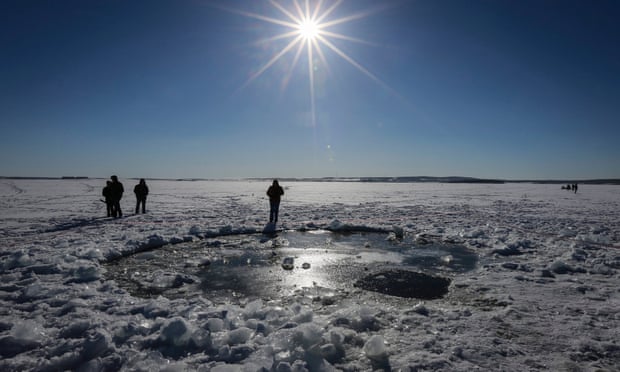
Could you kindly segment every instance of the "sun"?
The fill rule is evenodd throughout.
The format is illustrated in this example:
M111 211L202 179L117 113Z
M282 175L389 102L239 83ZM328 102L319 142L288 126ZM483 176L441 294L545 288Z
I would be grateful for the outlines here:
M313 20L309 19L306 19L298 24L298 31L300 36L304 39L308 41L314 41L320 34L320 24Z
M283 32L261 40L257 41L257 45L265 45L282 40L289 40L279 51L275 51L271 58L253 73L247 80L240 89L245 88L282 58L286 55L293 55L289 70L285 75L282 86L285 88L294 69L303 54L307 56L310 107L312 126L316 126L315 91L315 67L319 63L327 69L328 65L325 51L330 51L371 79L389 91L394 91L367 69L336 45L336 41L357 43L369 45L374 45L367 41L352 37L333 31L332 27L367 17L376 11L363 11L335 18L331 17L335 11L345 0L293 0L282 2L275 0L265 1L281 15L267 15L231 9L227 9L234 13L282 27Z

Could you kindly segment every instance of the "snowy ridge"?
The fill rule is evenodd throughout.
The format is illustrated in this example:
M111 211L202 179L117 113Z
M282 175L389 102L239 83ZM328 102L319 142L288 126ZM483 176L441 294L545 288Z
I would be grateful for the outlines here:
M295 295L249 301L239 297L222 304L200 295L178 299L134 297L105 276L104 262L167 245L228 235L261 233L269 209L264 194L267 184L259 182L196 181L192 182L152 181L146 215L132 215L133 194L124 196L125 219L100 218L106 213L99 197L102 180L73 180L0 180L0 279L0 370L101 370L310 371L382 369L448 371L490 370L615 370L620 363L620 293L617 288L620 264L620 190L614 186L582 186L577 194L558 190L556 185L508 184L387 184L336 182L324 183L288 182L281 209L282 229L380 232L398 238L458 242L476 251L483 260L476 270L452 275L449 295L430 302L394 297L362 290L349 292L336 288L301 288ZM122 180L127 190L133 181Z

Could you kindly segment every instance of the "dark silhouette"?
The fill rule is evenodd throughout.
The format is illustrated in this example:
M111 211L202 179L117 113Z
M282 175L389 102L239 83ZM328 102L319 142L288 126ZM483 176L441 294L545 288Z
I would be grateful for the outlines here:
M122 183L118 181L118 176L114 175L110 177L112 181L110 187L110 195L112 206L112 216L116 218L117 217L122 217L122 210L120 206L120 201L122 197L124 190Z
M146 184L144 179L140 179L139 183L134 187L134 192L136 196L136 204L135 213L138 214L140 209L140 204L143 215L145 212L145 208L146 198L149 192L148 186Z
M103 189L102 191L102 195L105 199L106 208L107 212L107 217L111 217L112 215L113 205L112 207L111 189L110 187L112 183L110 180L106 181L106 185Z
M270 201L270 212L269 223L277 223L278 220L279 206L281 200L281 196L284 194L284 190L282 188L279 184L277 180L273 180L272 185L268 188L267 193L269 197Z
M573 186L574 193L577 193L578 188L578 184L576 182Z

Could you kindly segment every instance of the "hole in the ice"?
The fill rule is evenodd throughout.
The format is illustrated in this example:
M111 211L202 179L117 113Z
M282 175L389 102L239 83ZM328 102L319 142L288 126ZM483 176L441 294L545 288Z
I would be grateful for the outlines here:
M443 297L448 291L450 280L446 278L429 275L422 273L403 270L390 270L369 275L359 280L355 284L356 287L389 295L408 298L429 299L435 299Z
M233 298L251 298L276 299L302 289L318 292L322 290L334 291L351 290L356 282L362 288L403 297L420 297L403 292L406 286L434 287L438 285L420 274L409 274L415 271L421 271L451 276L474 269L477 263L477 255L466 247L454 244L435 243L420 245L407 237L401 240L388 239L388 234L363 232L338 233L326 231L301 232L295 231L283 231L274 236L257 235L227 236L190 243L183 243L165 246L152 251L135 254L106 264L107 276L134 295L142 297L150 297L161 295L171 298L184 297L199 294L216 301L228 301ZM389 273L382 277L368 273ZM376 287L383 290L373 289L373 280Z

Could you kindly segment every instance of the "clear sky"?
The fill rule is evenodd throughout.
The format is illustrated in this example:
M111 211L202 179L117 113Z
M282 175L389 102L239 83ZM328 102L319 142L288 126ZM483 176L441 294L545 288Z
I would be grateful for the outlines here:
M300 34L293 19L306 12L305 0L291 1L225 0L2 0L0 4L0 176L57 176L186 178L414 176L464 176L511 179L590 178L620 178L620 1L496 0L419 0L415 1L323 0L317 15L327 13L313 42L311 70L305 38L275 59ZM309 1L310 16L318 3Z

